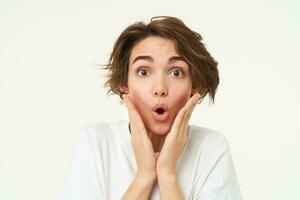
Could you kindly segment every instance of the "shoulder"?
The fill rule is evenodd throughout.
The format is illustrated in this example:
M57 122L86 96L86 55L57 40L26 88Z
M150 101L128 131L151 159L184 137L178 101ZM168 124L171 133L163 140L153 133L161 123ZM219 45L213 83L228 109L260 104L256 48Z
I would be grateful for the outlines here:
M219 131L202 127L196 126L192 126L192 132L191 137L201 145L195 145L197 149L197 160L195 176L194 189L193 194L193 198L198 199L242 199L240 190L231 153L228 142L224 134Z
M113 133L117 131L116 128L115 130L116 126L121 125L121 122L123 121L115 121L111 122L96 122L88 124L80 128L81 131L79 132L86 132L84 133L90 136L104 136L110 133L115 134Z
M93 142L102 143L113 141L120 131L124 125L125 120L118 120L120 121L106 122L97 122L91 123L81 127L79 130L78 136L76 137L82 138L84 138L83 137L88 139L89 143L95 143Z
M219 162L218 167L222 168L221 171L224 169L230 169L226 167L231 164L231 153L230 149L229 144L224 134L219 131L211 129L198 126L191 126L191 135L189 141L192 145L195 153L195 159L197 160L198 170L199 175L204 174L208 175L215 167Z
M228 142L224 134L220 131L196 125L190 125L190 137L189 142L190 142L199 148L199 149L203 150L205 149L209 151L223 151L230 147L229 146Z
M93 122L95 123L91 123L86 125L81 128L83 130L87 133L90 134L98 134L104 132L109 129L109 123L105 122Z

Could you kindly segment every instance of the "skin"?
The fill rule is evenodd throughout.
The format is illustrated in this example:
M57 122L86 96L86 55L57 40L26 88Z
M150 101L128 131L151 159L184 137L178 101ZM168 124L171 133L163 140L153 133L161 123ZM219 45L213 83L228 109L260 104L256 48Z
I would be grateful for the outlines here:
M158 179L160 194L161 199L184 199L183 193L180 189L178 180L176 174L176 165L187 141L188 123L191 115L200 97L200 93L195 93L191 98L192 89L192 85L188 70L188 65L183 61L177 61L170 63L169 58L173 56L178 56L173 41L164 38L151 36L146 38L138 43L133 49L130 56L128 80L128 87L122 89L127 93L122 96L127 107L130 120L129 126L131 135L131 141L135 154L137 166L137 172L136 177L124 196L124 199L148 199L152 187L155 179ZM152 107L158 103L163 103L167 105L170 114L168 120L164 122L157 122L152 116ZM134 63L133 60L140 55L152 56L152 61L146 60L140 60ZM161 151L157 159L154 152ZM143 184L135 180L142 180ZM144 66L142 71L140 66Z
M195 106L200 97L200 96L197 92L188 100L183 108L179 112L172 126L171 130L166 137L166 139L162 150L157 160L154 155L154 150L141 117L131 99L128 95L123 95L124 101L128 108L129 117L130 119L132 143L136 158L137 164L137 173L133 183L130 186L123 199L148 199L150 193L154 183L153 180L158 179L158 183L160 192L160 199L166 200L169 199L174 199L183 200L184 196L180 188L176 173L176 167L178 159L183 150L184 147L187 140L187 136L188 122ZM143 180L138 183L137 180Z
M189 65L184 61L179 60L169 64L169 58L173 56L179 56L175 49L174 41L158 36L150 36L136 44L132 50L129 60L128 85L121 89L128 94L134 103L136 108L142 119L150 139L154 148L155 152L160 152L165 140L166 135L168 134L178 112L185 104L190 97L192 92L192 82L189 73ZM157 122L152 116L152 107L159 103L163 103L168 106L170 115L166 123ZM134 63L132 62L136 57L142 55L152 56L153 61L145 60L139 60Z
M132 143L134 151L135 151L138 169L138 173L149 175L157 174L158 172L164 174L168 174L172 176L176 174L176 164L179 157L187 140L188 122L193 110L197 103L200 97L200 93L196 93L188 100L184 106L179 112L174 122L170 131L166 137L165 143L157 160L154 155L154 150L153 148L142 119L135 106L131 98L127 94L123 95L124 101L128 108L128 110L130 121L132 139Z

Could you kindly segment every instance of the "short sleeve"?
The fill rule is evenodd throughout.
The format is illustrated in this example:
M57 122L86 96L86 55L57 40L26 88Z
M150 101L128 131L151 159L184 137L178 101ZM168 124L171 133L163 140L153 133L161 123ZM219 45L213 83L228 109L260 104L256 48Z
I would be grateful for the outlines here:
M229 145L225 137L223 137L223 141L221 146L221 150L217 157L215 163L211 169L209 174L207 177L205 182L200 186L196 186L196 190L194 196L194 200L242 200L242 196L237 178L233 161Z
M101 199L101 193L99 189L96 174L94 158L90 141L88 135L87 131L83 128L77 135L75 142L71 163L65 180L64 187L63 191L59 194L59 200L81 200L85 199L92 200L96 200Z

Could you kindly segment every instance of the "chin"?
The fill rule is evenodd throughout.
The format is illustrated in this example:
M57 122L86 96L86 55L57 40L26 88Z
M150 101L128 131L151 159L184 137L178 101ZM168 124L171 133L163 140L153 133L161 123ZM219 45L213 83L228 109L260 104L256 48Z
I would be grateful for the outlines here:
M152 123L148 129L149 130L153 133L159 135L167 135L170 131L171 127L169 123L168 122L164 123L159 123L155 122L157 123Z

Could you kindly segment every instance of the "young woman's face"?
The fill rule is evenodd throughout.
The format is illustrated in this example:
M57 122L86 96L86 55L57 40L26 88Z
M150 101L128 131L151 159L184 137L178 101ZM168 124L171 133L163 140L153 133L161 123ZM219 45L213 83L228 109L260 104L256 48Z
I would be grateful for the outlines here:
M188 64L180 58L175 49L174 41L162 37L154 36L149 36L136 44L132 50L129 61L128 86L125 90L129 95L133 101L144 123L146 130L156 134L163 135L167 134L170 130L178 112L185 105L191 94L192 83L190 77ZM160 114L152 109L158 104L163 104L166 106L163 114Z

